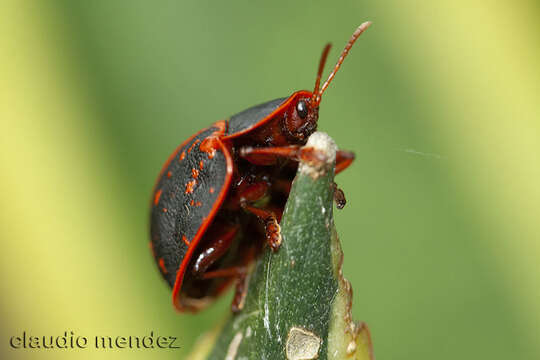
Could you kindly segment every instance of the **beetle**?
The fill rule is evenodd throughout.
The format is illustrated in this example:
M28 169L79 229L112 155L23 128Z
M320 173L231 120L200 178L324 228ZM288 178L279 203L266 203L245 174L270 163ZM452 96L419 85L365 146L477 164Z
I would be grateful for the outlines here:
M233 311L241 310L245 291L246 268L266 243L276 252L282 242L279 223L297 167L299 157L310 155L301 148L316 129L321 98L355 42L371 23L366 21L356 29L326 81L320 86L323 69L331 46L327 44L322 53L313 91L300 90L287 97L274 100L252 107L200 131L178 146L165 163L156 181L151 198L150 245L160 272L172 289L173 303L177 310L195 312L205 307L228 287L234 279L238 279L232 306ZM343 171L355 160L352 152L339 150L336 157L336 173ZM335 196L338 208L344 207L345 198L338 188Z

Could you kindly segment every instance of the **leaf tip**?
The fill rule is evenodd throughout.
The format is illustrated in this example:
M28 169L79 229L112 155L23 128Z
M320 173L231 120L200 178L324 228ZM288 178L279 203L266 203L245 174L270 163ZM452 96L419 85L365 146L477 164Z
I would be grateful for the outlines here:
M333 167L336 159L337 146L333 139L327 134L323 132L314 132L309 138L305 146L302 148L300 156L299 173L308 174L314 179L316 179L324 174Z

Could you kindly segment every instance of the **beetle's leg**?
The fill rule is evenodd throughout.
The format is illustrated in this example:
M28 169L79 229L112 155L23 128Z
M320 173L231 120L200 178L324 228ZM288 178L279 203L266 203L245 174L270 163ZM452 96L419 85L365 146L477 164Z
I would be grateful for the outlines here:
M229 248L239 229L239 225L227 227L221 232L212 237L210 241L196 259L191 271L195 277L204 278L207 269L216 261L224 255Z
M263 209L250 205L249 204L261 199L267 194L270 184L265 181L261 181L249 185L241 190L233 200L245 210L255 215L264 222L265 228L266 239L272 250L276 251L279 247L281 243L281 236L280 227L278 222L279 220L276 213L268 209Z
M301 147L297 145L290 145L292 146L280 147L261 147L257 148L249 147L244 147L240 149L239 154L241 157L252 163L256 165L273 165L277 162L279 158L287 158L297 160L299 159L299 154L301 150Z
M266 181L260 181L249 184L243 184L239 187L235 193L230 196L226 202L223 207L233 211L239 210L239 205L243 202L253 203L263 198L267 194L271 184Z
M203 275L203 279L207 279L223 277L236 277L236 282L235 291L231 305L231 310L235 313L239 311L243 308L245 299L247 292L247 273L246 275L247 268L244 266L238 266L225 269L217 270L212 272L208 272Z
M239 155L255 165L274 165L280 157L296 161L300 161L312 164L321 164L327 162L326 154L312 147L294 145L281 147L261 147L257 148L249 147L240 148Z
M298 161L301 159L308 162L324 161L321 154L309 147L301 147L297 145L290 145L292 146L280 147L261 147L257 148L249 147L240 148L239 155L250 162L256 165L274 165L280 157L287 158ZM338 150L336 153L336 162L335 173L337 174L346 169L354 161L355 157L353 152Z
M336 159L335 174L338 174L347 168L351 165L355 158L355 154L352 152L341 150L336 151ZM334 201L338 209L343 209L346 203L345 193L339 188L335 182L333 182L334 194Z
M235 293L231 305L231 312L236 313L243 309L245 303L245 299L247 294L248 278L245 273L244 273L237 276L236 284L235 289Z
M339 188L337 184L334 181L332 184L333 196L335 204L338 209L343 209L346 204L346 199L343 190ZM287 195L290 193L291 185L292 185L291 181L287 181L283 179L279 179L274 181L274 189L282 193Z
M208 272L203 275L203 279L207 279L223 277L235 277L236 279L235 293L231 304L231 308L232 312L236 313L242 309L244 305L244 301L247 293L247 273L246 275L247 268L244 266L238 266L225 269L215 270L217 271Z
M204 273L201 279L226 278L232 277L236 278L236 282L235 291L231 305L231 310L235 313L239 311L243 308L244 304L245 297L247 292L247 266L233 266L235 267L226 268Z
M241 205L246 211L250 212L255 215L264 222L265 227L266 239L269 245L273 251L277 251L281 244L282 240L281 233L281 229L276 214L270 210L258 208L247 204L246 202L242 202Z
M231 305L231 310L235 313L239 311L244 307L245 299L247 293L248 281L247 273L248 267L248 263L254 258L253 248L246 254L247 262L243 265L207 272L202 275L202 279L225 278L234 277L236 280L235 293Z
M344 192L341 190L335 182L333 182L332 185L334 193L333 196L335 204L338 209L343 209L346 204L346 200Z
M335 173L336 175L342 171L349 167L354 160L356 155L352 152L343 150L338 150L336 153L336 160Z

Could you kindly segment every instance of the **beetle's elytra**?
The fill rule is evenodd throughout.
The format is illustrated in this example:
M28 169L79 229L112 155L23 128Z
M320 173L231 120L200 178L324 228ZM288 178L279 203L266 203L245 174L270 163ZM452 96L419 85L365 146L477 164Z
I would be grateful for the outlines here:
M329 43L323 50L313 91L300 90L287 97L274 100L252 107L202 130L178 146L163 166L153 191L151 207L151 248L161 273L173 290L173 302L178 311L196 311L202 309L226 288L234 279L238 278L236 295L232 305L233 310L240 310L245 285L243 280L247 264L255 258L266 242L274 251L279 248L281 241L279 222L297 166L297 160L302 154L302 146L316 129L321 98L354 43L371 23L367 22L358 27L347 44L328 79L320 86L322 72L330 47ZM339 150L336 161L336 174L348 167L354 159L354 153ZM345 204L342 191L336 191L338 208Z

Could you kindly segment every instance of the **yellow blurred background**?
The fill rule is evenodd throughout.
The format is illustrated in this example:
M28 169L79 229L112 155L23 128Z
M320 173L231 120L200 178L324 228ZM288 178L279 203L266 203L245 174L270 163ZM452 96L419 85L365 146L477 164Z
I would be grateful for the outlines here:
M320 51L328 40L335 44L328 63L334 63L356 25L372 19L373 25L359 40L323 99L318 128L329 133L341 147L357 152L357 162L337 179L349 198L347 207L335 215L345 254L344 274L354 285L354 317L366 321L371 328L377 359L540 359L539 325L540 321L540 7L536 1L388 1L236 2L52 1L5 1L0 19L0 168L1 301L0 354L3 359L122 358L183 359L199 336L227 314L230 294L198 316L176 314L171 305L169 290L159 276L148 249L148 203L153 182L168 154L194 131L255 104L313 87ZM58 335L71 330L78 335L143 336L154 333L179 337L180 350L12 350L9 340L25 331L33 335Z

